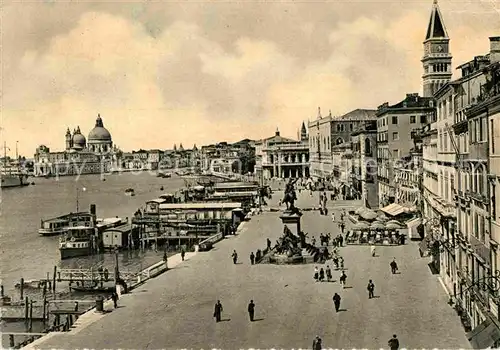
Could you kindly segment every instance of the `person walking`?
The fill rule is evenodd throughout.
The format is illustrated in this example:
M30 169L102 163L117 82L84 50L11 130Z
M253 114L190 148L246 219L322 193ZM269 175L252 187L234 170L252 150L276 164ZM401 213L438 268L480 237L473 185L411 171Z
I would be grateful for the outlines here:
M248 304L248 308L247 308L250 320L252 323L254 320L255 305L253 300L250 300L250 303Z
M340 257L339 260L340 269L343 270L344 268L344 258L342 257Z
M327 266L326 269L326 274L327 282L330 282L332 279L332 274L331 270L329 266Z
M335 214L333 211L331 215L332 220L333 224L335 221Z
M373 280L369 280L369 282L367 286L367 288L369 295L369 299L374 298L374 292L375 286L373 282L371 281Z
M255 256L253 252L251 252L250 257L251 266L252 265L254 265L255 261Z
M232 254L233 263L236 264L237 264L237 261L238 255L235 249Z
M221 314L223 310L222 304L221 304L220 300L217 300L217 303L215 304L214 311L214 316L216 320L216 322L220 322L221 320Z
M396 274L398 270L398 266L395 257L392 262L390 264L392 274Z
M270 250L271 250L271 241L268 237L267 239L267 249Z
M371 253L371 256L374 257L376 256L376 250L374 245L371 245L370 249Z
M339 246L342 247L343 245L343 241L344 239L342 235L339 235Z
M181 257L182 261L184 261L186 252L185 251L183 248L181 251Z
M342 271L339 279L340 283L341 284L343 289L345 289L346 285L347 274L346 276L345 271Z
M322 342L321 338L317 335L315 339L313 341L312 349L315 350L321 350L322 348Z
M343 221L342 221L340 225L342 235L344 233L345 225Z
M339 294L335 293L333 297L333 300L336 312L339 312L340 306L341 298Z
M392 338L388 341L388 345L391 350L398 350L399 348L399 340L397 339L397 335L394 334Z
M315 267L314 270L314 278L316 282L318 282L319 276L319 274L318 267Z
M112 298L113 304L115 309L118 308L117 302L118 298L118 296L116 292L113 292L112 294Z

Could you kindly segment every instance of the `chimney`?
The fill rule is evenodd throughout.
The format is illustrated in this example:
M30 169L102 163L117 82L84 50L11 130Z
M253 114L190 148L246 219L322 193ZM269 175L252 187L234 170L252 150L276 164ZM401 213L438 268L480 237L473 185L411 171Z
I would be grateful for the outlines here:
M276 128L275 136L280 136L280 133L278 128Z
M497 37L491 37L489 38L490 42L490 64L500 62L500 36L495 36Z

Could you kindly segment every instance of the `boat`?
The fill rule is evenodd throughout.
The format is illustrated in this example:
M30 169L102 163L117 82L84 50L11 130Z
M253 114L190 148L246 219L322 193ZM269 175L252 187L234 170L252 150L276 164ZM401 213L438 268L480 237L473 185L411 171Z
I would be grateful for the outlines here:
M130 188L128 188L125 190L125 194L131 196L135 196L135 192L134 189Z
M27 173L22 171L19 165L19 162L16 160L17 164L7 164L7 158L6 151L7 147L5 142L4 144L4 161L3 166L0 172L0 176L1 180L0 183L0 188L20 187L29 185L28 177ZM16 159L18 159L17 150L17 142L16 145Z
M42 289L45 284L47 284L47 281L45 280L39 280L35 279L33 280L25 280L23 284L23 288L26 289ZM18 289L22 288L21 287L21 283L19 282L15 284L15 288Z
M95 219L87 224L89 226L81 226L69 227L65 233L60 238L59 248L62 261L64 259L82 256L89 256L95 251L97 251L98 245L98 236L107 229L119 226L126 222L122 218L114 217L116 218Z
M170 173L166 173L159 171L158 170L157 177L164 178L171 178L172 174Z
M75 227L70 227L60 238L59 248L60 252L61 260L75 257L91 255L93 250L97 247L96 242L96 229L94 226L90 227L82 226L77 226Z
M43 236L49 236L60 235L66 233L69 227L74 226L84 226L88 225L92 222L94 217L91 213L87 212L78 212L76 213L71 213L63 215L53 218L45 220L41 220L40 229L39 227L38 233Z
M90 293L112 293L116 291L116 287L114 286L106 286L102 287L96 286L70 286L70 289L75 292Z

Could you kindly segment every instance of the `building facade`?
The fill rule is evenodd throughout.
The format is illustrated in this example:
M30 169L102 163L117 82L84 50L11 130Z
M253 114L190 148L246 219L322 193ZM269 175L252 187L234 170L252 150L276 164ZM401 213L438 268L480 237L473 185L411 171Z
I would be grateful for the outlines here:
M283 178L301 178L310 176L309 161L309 147L307 137L303 132L300 141L287 138L281 136L279 130L277 130L274 136L255 142L255 159L256 157L255 172L256 176L260 179Z
M335 172L340 172L341 165L334 162L333 157L333 147L351 140L351 135L363 125L365 121L376 120L376 110L357 109L341 116L332 116L331 111L327 117L322 117L320 108L318 110L318 115L317 119L308 123L309 141L309 150L311 157L311 176L315 179L333 179Z
M367 121L359 127L360 128L351 135L351 140L353 155L351 175L352 173L352 183L355 193L359 194L366 207L374 209L378 207L378 199L377 162L377 121Z
M98 115L95 126L90 132L87 139L81 132L80 127L78 127L71 133L68 127L65 136L65 150L60 152L50 152L50 149L44 145L39 146L36 150L34 164L34 176L52 176L73 175L107 173L117 168L121 162L122 153L113 143L111 135L104 125L101 117Z
M396 202L396 187L394 181L394 165L403 158L407 158L414 147L414 143L413 138L419 134L420 130L427 122L433 114L434 106L432 98L419 96L417 92L406 95L405 99L394 105L389 105L387 102L378 107L377 114L377 144L378 182L379 202L380 206L386 206L392 203Z

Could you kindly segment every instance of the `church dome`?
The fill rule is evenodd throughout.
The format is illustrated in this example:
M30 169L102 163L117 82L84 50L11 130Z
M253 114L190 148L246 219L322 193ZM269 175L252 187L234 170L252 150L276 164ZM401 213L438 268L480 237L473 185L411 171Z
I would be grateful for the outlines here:
M72 139L74 148L85 148L86 144L86 139L84 135L80 133L80 128L78 127L74 134Z
M88 136L88 140L89 142L96 141L102 142L103 141L112 142L111 135L109 132L104 126L101 118L100 115L98 115L95 126L90 132Z

